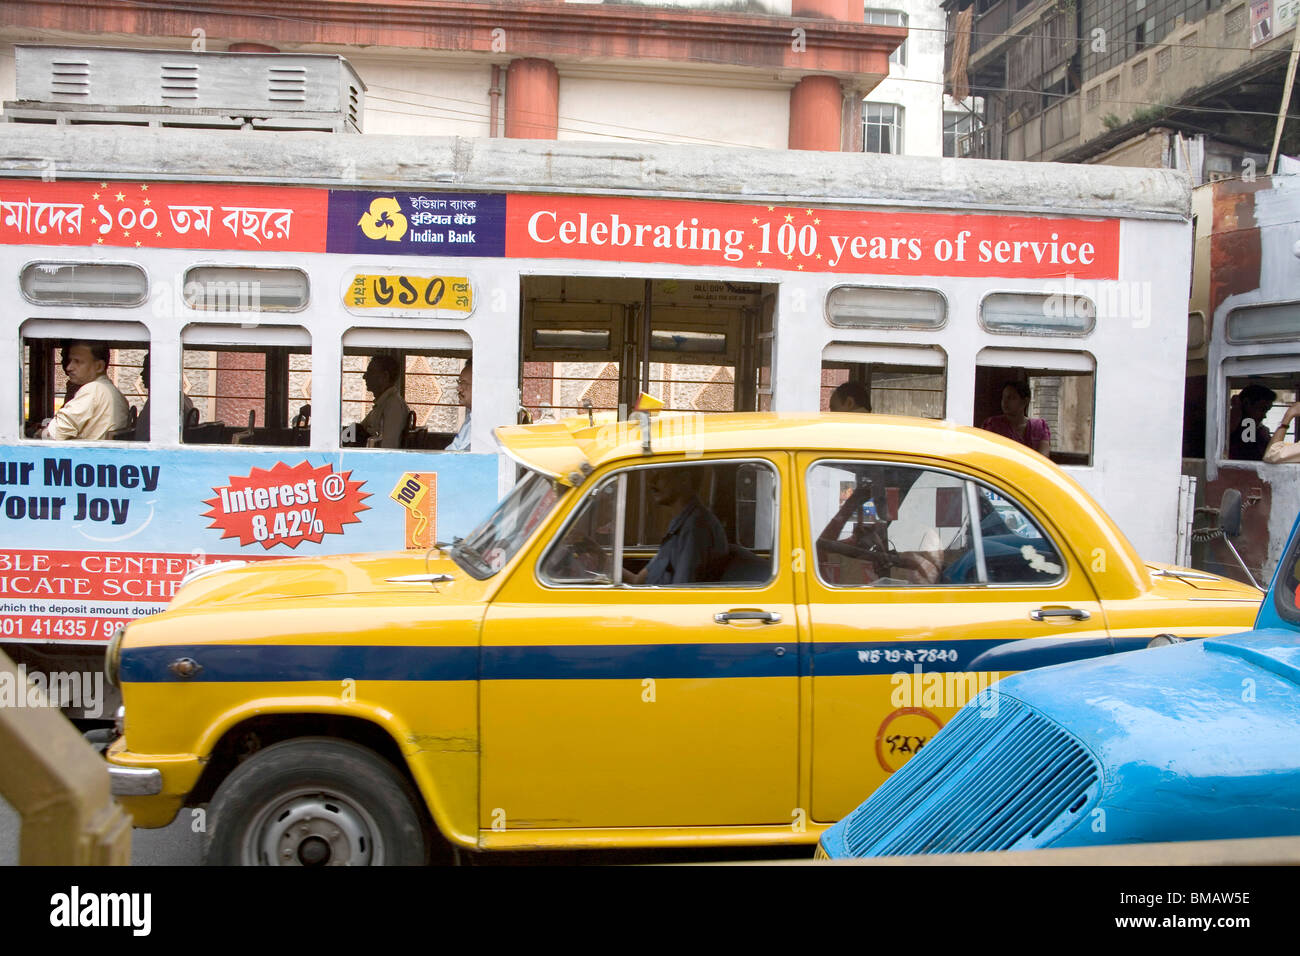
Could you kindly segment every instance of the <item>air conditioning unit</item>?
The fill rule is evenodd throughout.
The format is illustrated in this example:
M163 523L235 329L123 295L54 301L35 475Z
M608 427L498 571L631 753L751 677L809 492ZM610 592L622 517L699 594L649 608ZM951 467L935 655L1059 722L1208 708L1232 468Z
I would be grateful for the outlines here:
M11 122L320 130L338 132L361 132L365 86L348 61L338 55L285 53L199 53L188 50L119 49L15 44L16 98L4 104L4 120Z

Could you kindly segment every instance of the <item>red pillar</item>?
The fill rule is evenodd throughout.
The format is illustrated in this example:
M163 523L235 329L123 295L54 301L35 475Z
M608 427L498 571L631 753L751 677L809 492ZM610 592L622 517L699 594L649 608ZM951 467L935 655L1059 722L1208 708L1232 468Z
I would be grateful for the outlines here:
M795 17L811 17L861 23L864 18L863 4L857 0L793 0L791 15Z
M790 96L788 149L839 151L841 147L842 94L840 81L832 76L815 75L804 77L792 90Z
M511 138L555 139L557 135L559 83L557 68L551 61L535 58L523 58L510 62L507 72L506 87L505 136Z

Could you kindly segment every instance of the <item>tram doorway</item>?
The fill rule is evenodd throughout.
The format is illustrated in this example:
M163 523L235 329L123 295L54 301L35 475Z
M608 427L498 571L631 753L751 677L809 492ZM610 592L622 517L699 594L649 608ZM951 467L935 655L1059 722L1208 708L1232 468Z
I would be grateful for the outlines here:
M614 410L624 418L642 390L664 402L666 411L699 412L760 411L771 409L773 333L777 285L680 279L526 276L521 279L521 393L523 406L533 421Z

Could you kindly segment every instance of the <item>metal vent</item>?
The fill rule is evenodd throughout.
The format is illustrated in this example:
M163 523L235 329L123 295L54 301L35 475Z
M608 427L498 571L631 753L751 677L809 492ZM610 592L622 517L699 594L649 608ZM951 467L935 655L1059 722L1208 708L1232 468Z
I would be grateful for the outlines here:
M1079 818L1099 794L1102 775L1096 760L1070 733L1017 700L988 691L966 707L938 735L871 797L849 822L845 835L845 847L853 856L874 856L969 852L1023 849L1046 845Z
M49 90L53 97L69 96L90 97L90 63L85 60L56 60L51 61L50 82Z
M160 95L164 101L187 100L197 100L199 96L199 68L197 64L163 63L161 67L160 86Z
M307 71L300 67L269 67L268 72L268 101L280 103L305 103L307 98Z
M365 84L343 57L323 54L254 54L76 47L15 44L15 99L5 103L0 122L262 129L360 132L364 110Z

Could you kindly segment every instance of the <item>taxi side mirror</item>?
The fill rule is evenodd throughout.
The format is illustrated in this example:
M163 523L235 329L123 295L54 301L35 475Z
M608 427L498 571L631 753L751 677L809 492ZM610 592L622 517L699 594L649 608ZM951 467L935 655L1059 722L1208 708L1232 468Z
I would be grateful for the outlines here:
M1219 526L1224 535L1234 538L1241 534L1243 502L1242 495L1238 489L1228 488L1223 493L1220 504L1219 513Z

